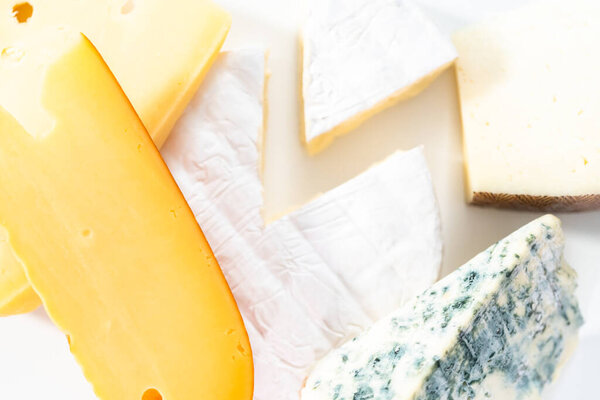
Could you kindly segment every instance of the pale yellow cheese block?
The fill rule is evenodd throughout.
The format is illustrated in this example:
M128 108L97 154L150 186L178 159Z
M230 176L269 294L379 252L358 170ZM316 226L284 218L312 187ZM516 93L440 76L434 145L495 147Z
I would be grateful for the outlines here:
M219 50L230 28L231 18L226 12L209 0L31 0L21 3L9 0L0 0L0 52L19 44L24 38L50 26L65 26L84 33L98 49L121 85L156 144L160 147L169 134L172 127L197 89ZM28 3L32 8L25 7Z
M72 352L100 400L136 399L149 400L248 400L252 399L253 371L251 351L244 325L223 275L193 215L137 115L108 68L90 42L80 35L44 32L44 40L29 43L24 47L28 55L18 67L7 61L0 64L0 100L0 188L0 219L33 287L40 296L51 318L68 337ZM22 110L10 100L18 95L30 99L28 110ZM36 116L46 116L42 124L29 120Z
M456 70L462 117L467 199L473 204L547 211L576 211L600 208L600 80L598 76L600 69L600 24L600 2L593 0L574 0L566 1L549 0L535 3L464 29L455 34L454 41L459 53Z
M156 144L160 147L200 84L225 39L231 23L230 16L209 0L85 0L34 0L19 3L14 1L0 0L0 59L20 66L24 56L21 45L51 26L69 26L85 33L99 50L123 88ZM17 260L12 259L12 251L7 243L0 241L0 316L31 311L40 305L40 301L31 289ZM10 103L20 105L22 110L28 110L23 103L28 100L24 97L16 97ZM38 124L44 124L44 115L28 119Z

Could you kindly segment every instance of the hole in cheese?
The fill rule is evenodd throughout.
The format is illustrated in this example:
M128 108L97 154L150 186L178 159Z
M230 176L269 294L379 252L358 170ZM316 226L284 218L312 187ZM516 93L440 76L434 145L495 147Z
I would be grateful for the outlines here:
M82 232L82 236L85 237L90 237L92 233L90 229L84 229Z
M25 53L22 49L17 48L13 47L5 47L0 53L0 60L8 62L17 63L24 57Z
M121 9L121 14L125 15L130 13L134 10L135 6L134 0L127 0L124 4Z
M162 400L163 398L161 394L155 389L151 388L146 390L142 396L142 400Z
M13 11L13 15L19 23L25 23L32 17L33 13L33 7L29 2L25 2L14 5L12 11Z
M240 344L242 343L238 343L237 347L237 351L243 356L247 355L246 354L246 351L244 347Z

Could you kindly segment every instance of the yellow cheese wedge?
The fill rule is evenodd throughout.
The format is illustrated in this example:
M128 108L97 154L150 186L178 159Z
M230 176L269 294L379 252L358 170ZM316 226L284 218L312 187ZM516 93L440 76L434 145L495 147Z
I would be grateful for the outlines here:
M35 0L24 2L12 0L0 0L0 52L10 52L11 47L22 41L24 36L38 35L39 31L51 26L65 26L84 33L98 49L124 90L158 147L162 145L174 124L199 86L205 74L214 60L230 28L231 18L226 12L209 0Z
M160 147L198 87L224 41L230 26L230 16L209 0L88 0L84 2L77 0L31 0L19 3L14 1L0 0L0 56L4 61L19 64L23 55L19 44L36 37L50 26L71 26L85 33L99 50L118 80L156 144ZM0 316L32 311L42 303L30 286L18 261L14 259L9 245L0 240ZM24 97L17 97L12 103L27 101ZM45 119L40 117L40 123Z
M0 166L0 224L6 228L11 243L33 287L40 296L51 318L68 336L72 352L101 400L248 400L252 398L253 374L251 351L244 325L223 275L196 221L147 132L111 73L91 43L82 36L58 31L51 34L45 31L43 40L27 43L22 48L24 56L18 64L0 60ZM18 97L28 100L15 103L10 100Z

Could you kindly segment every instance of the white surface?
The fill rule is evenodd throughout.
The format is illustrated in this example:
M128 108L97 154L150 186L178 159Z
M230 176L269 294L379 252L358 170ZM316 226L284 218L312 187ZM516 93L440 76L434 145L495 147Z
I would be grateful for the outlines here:
M301 146L299 137L298 68L298 34L305 11L304 2L295 0L219 0L233 13L233 27L225 48L249 47L261 44L270 49L270 68L273 74L269 82L269 118L266 142L264 179L265 187L265 212L268 217L279 215L296 205L305 203L317 193L333 188L399 149L409 149L424 143L428 165L431 170L441 210L445 250L443 274L447 274L495 241L538 216L539 214L469 207L465 204L463 192L461 142L456 87L452 70L446 72L425 92L374 117L356 131L340 139L318 156L310 158ZM0 399L27 400L42 398L50 400L91 400L87 384L69 353L65 337L53 327L41 310L33 314L8 318L0 320ZM597 361L600 356L600 274L600 211L578 214L560 214L566 235L566 257L580 275L579 294L587 324L582 328L580 346L565 368L559 382L546 393L545 400L576 399L593 399L596 395ZM526 0L418 0L447 33L466 22L521 3Z
M444 35L421 11L411 0L311 0L306 22L302 28L303 54L303 91L306 138L308 143L333 130L354 117L376 108L389 98L410 87L456 59L456 52L448 35Z
M263 119L264 52L257 50L235 50L221 54L199 92L181 118L161 152L202 228L231 287L247 327L255 360L255 400L293 400L297 398L308 369L334 347L354 336L434 283L439 273L442 249L439 215L430 176L421 148L394 154L362 174L326 193L297 210L265 226L261 214L263 204L259 148Z

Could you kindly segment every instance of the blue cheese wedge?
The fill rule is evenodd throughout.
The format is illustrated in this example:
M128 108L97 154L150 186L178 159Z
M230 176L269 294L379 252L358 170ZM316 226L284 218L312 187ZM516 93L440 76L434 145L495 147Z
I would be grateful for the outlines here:
M302 34L302 67L303 139L310 153L314 154L322 150L332 142L335 137L347 133L378 112L402 100L412 97L428 86L441 72L451 65L456 57L456 52L449 37L440 32L434 24L409 0L310 0L309 12Z
M302 400L367 400L494 399L519 400L539 398L542 389L555 378L560 367L577 344L577 332L583 321L574 293L576 274L563 259L563 236L558 218L548 215L532 222L483 252L396 312L381 320L364 333L329 354L312 371L302 391Z

